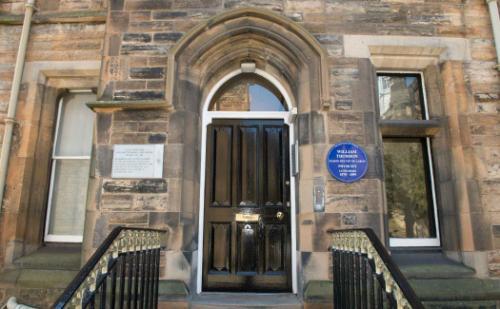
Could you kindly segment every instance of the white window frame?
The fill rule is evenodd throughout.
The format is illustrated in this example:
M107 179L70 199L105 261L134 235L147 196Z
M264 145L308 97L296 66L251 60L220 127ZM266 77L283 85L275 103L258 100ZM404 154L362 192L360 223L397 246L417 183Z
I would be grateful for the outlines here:
M56 128L54 134L52 151L51 158L51 170L49 190L45 223L44 241L49 242L58 242L75 243L79 243L83 242L83 236L71 235L61 235L49 234L50 222L52 207L53 192L54 190L55 174L56 164L57 160L90 160L92 156L56 156L56 149L59 135L61 116L62 107L64 103L64 96L59 99L57 110ZM83 90L72 90L68 92L72 93L92 93L92 90L81 89ZM84 188L87 192L88 187Z
M256 69L253 73L264 78L273 84L280 92L283 96L287 107L287 111L280 112L238 111L210 111L209 106L218 89L235 76L245 73L241 68L226 75L215 84L203 100L202 119L202 134L200 184L199 205L197 274L196 293L200 294L202 290L203 262L204 214L205 192L206 156L207 132L207 127L215 119L282 119L289 127L289 151L290 157L295 148L293 143L297 143L294 136L294 121L297 110L293 106L291 97L281 83L272 75L260 69ZM296 190L295 186L296 182L296 175L290 174L290 199L291 205L290 209L291 217L291 261L292 293L297 294L297 245L296 218ZM293 171L294 162L290 159L290 171ZM296 158L298 158L298 153L296 153Z
M441 246L440 235L440 230L437 207L436 191L434 175L432 154L430 137L425 137L425 141L427 161L427 167L430 179L425 180L430 182L429 184L431 192L432 212L433 210L434 223L436 231L436 237L432 238L397 238L389 237L389 243L390 247L437 247ZM420 71L386 71L382 70L377 72L377 88L378 86L378 74L411 74L420 76L421 88L423 101L424 117L425 117L422 121L430 120L429 116L427 100L427 95L425 87L425 83L424 74Z

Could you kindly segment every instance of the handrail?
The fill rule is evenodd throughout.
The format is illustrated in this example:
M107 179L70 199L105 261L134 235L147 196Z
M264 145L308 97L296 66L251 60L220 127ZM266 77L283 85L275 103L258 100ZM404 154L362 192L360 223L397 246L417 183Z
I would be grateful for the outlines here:
M372 229L331 230L326 231L332 236L332 245L334 281L334 303L336 308L344 308L348 305L359 304L364 304L358 307L375 308L384 307L384 303L391 308L412 308L417 309L424 308L412 288Z
M119 226L114 228L71 282L54 304L53 308L84 308L89 304L94 304L99 293L101 305L105 306L108 301L114 307L117 284L117 277L119 277L119 307L123 307L126 295L129 306L132 301L136 304L142 301L152 305L157 303L160 249L162 248L162 234L167 233L161 230L142 228L132 228ZM107 289L108 278L111 282L111 288ZM107 295L109 289L112 296Z

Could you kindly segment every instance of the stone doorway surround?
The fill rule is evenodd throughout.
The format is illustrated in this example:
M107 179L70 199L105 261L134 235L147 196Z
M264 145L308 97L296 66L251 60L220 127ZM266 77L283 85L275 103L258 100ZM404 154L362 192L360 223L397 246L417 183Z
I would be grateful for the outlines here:
M203 176L202 151L204 127L202 122L205 102L221 80L242 71L241 67L242 63L255 63L255 70L279 87L283 94L289 96L289 110L295 110L307 118L309 113L319 113L330 105L330 91L326 52L309 32L287 18L262 9L242 8L223 13L195 27L178 42L169 54L166 88L168 109L172 110L171 117L180 118L176 134L182 136L184 162L182 167L181 208L182 215L190 218L191 222L197 222L202 214L199 210L201 185L199 181ZM300 172L294 185L295 195L291 199L301 203L300 191L312 184L314 176L313 160L304 160L300 166ZM313 147L309 141L314 140L318 143L326 143L324 139L313 137L308 123L294 126L291 136L302 137L304 141L299 148L308 149ZM199 261L192 263L190 286L191 290L200 292L197 269L200 265ZM199 232L191 234L193 243L200 239ZM302 202L309 203L310 194L306 193ZM296 259L299 251L292 251L292 260ZM294 285L294 292L301 289ZM198 242L196 250L201 249Z

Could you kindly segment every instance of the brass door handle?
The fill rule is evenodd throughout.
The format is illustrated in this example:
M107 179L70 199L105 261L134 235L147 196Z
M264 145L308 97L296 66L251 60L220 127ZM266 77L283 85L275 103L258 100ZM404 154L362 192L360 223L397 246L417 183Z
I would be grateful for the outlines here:
M285 214L283 212L279 211L276 213L276 218L281 221L285 216Z

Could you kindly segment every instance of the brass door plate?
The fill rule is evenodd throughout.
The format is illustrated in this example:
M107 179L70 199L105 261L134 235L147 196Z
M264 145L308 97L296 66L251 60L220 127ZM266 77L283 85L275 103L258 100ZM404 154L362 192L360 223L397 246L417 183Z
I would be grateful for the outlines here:
M258 214L252 214L242 213L238 213L237 215L236 213L235 220L237 222L258 222L260 217L260 215Z

